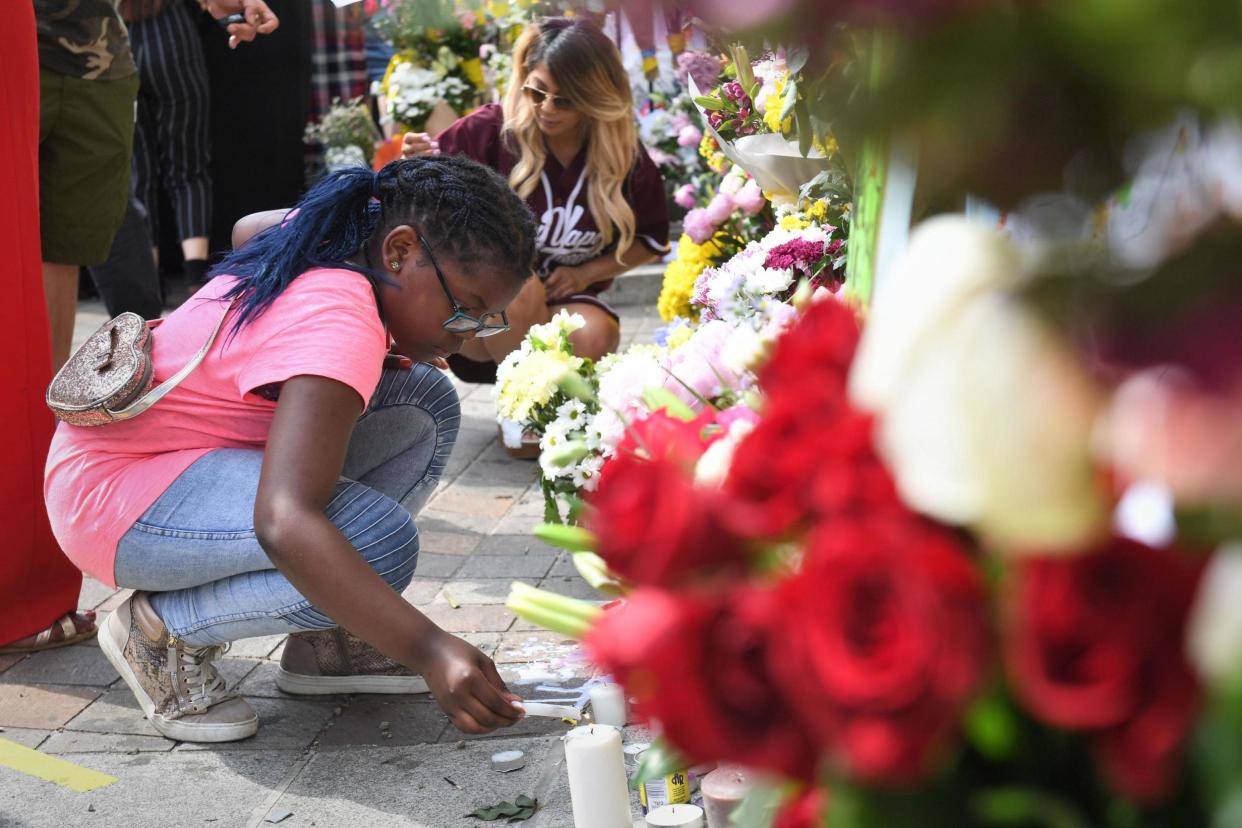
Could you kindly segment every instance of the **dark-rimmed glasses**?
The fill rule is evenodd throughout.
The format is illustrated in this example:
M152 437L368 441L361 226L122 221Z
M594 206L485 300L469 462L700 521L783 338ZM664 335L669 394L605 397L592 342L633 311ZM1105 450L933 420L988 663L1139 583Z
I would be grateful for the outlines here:
M452 315L441 324L444 329L456 335L473 335L478 338L491 336L510 330L510 325L505 312L487 313L477 318L466 313L451 292L446 279L425 239L419 234L418 238L429 259L453 311ZM490 320L500 319L499 323Z
M576 108L574 102L568 98L561 96L556 96L550 95L547 91L531 85L527 84L522 87L533 105L536 109L541 108L546 99L551 98L554 109L562 111L570 111Z

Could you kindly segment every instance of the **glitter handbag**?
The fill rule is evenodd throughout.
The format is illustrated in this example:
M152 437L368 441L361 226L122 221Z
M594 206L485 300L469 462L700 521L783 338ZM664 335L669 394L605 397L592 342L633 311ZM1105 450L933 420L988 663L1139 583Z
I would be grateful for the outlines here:
M75 426L98 426L135 417L149 408L174 388L200 364L214 341L233 303L230 302L205 343L198 352L181 370L154 388L151 332L160 320L149 323L136 313L123 313L106 323L79 347L54 377L45 395L46 404L59 420Z

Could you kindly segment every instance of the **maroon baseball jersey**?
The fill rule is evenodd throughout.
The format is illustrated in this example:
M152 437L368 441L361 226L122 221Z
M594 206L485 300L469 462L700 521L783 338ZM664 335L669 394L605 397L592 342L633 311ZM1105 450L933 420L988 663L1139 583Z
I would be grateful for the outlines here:
M566 168L552 154L548 155L539 183L526 200L539 223L537 242L539 250L538 269L541 274L550 273L557 265L576 265L596 256L600 233L588 207L585 147ZM489 166L507 178L519 157L502 142L503 112L500 104L488 104L456 122L437 136L441 154L462 155ZM669 222L662 177L644 148L640 146L637 160L623 187L623 193L635 216L636 241L660 256L668 252ZM611 281L590 286L593 293L605 290Z

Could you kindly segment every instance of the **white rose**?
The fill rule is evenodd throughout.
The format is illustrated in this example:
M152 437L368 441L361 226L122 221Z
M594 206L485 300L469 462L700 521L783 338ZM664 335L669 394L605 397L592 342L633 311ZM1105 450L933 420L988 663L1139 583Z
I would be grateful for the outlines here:
M1235 542L1221 548L1213 557L1203 575L1189 620L1187 647L1190 660L1206 683L1217 685L1238 679L1242 672L1242 543Z
M849 382L854 401L879 415L877 444L893 471L904 500L914 508L944 521L972 526L1002 546L1052 551L1078 548L1107 527L1108 509L1097 488L1089 453L1090 434L1101 396L1070 349L1007 290L1020 279L1020 258L1002 236L960 218L946 216L919 227L871 314Z

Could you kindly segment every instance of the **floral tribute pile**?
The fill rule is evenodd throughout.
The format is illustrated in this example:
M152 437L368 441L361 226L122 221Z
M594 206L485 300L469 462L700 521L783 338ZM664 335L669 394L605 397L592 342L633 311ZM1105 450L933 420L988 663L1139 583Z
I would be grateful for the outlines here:
M1113 533L1104 521L1078 533L1079 545L1055 552L1004 545L975 526L970 533L912 510L877 446L882 419L858 407L850 380L859 362L860 324L853 310L823 293L780 338L757 378L755 406L693 411L673 403L632 421L587 498L582 527L547 528L543 536L602 560L625 599L606 608L515 585L510 607L547 627L581 638L592 661L618 679L677 762L728 761L770 775L769 810L750 808L745 823L789 828L825 825L1097 825L1102 813L1128 813L1129 824L1205 824L1199 803L1186 789L1187 756L1204 701L1203 673L1193 667L1187 642L1208 557L1201 546L1145 544ZM1147 810L1175 815L1170 823L1147 823Z

